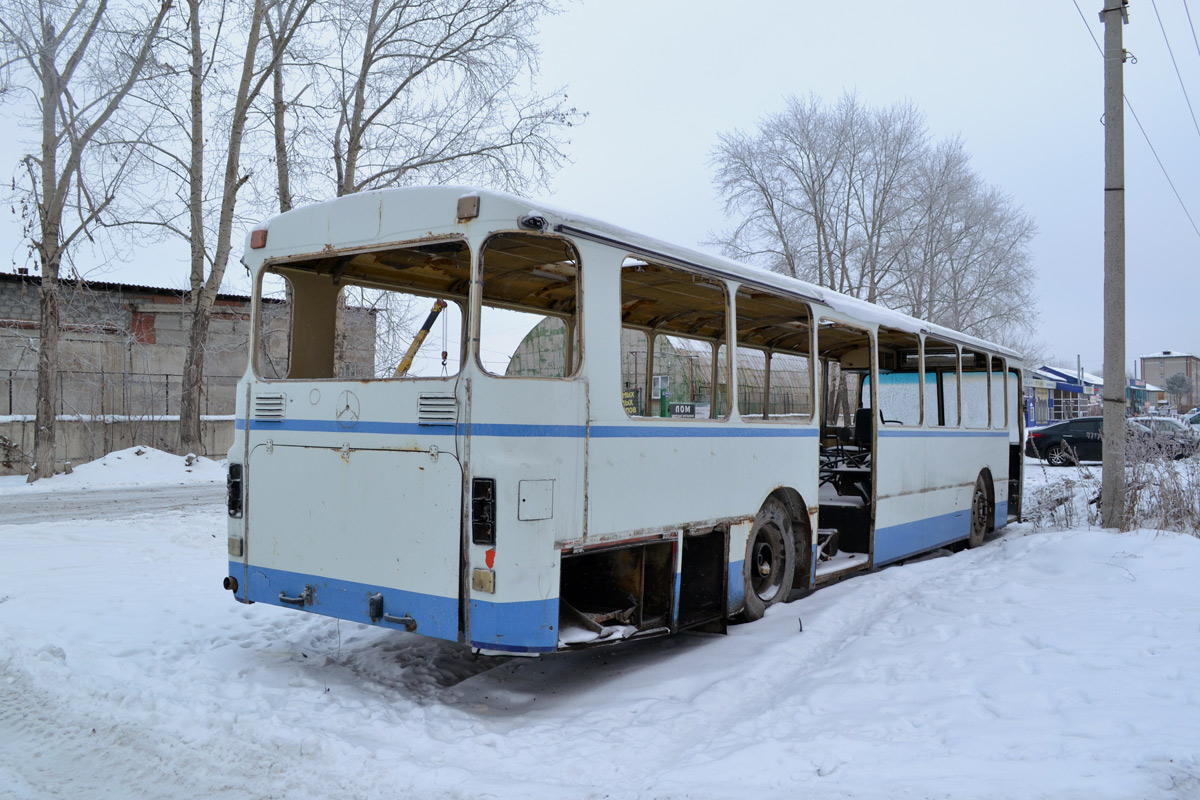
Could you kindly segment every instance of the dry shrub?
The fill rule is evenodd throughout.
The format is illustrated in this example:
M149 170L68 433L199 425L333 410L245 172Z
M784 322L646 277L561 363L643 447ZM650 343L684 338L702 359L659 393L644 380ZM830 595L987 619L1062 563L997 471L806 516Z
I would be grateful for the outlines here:
M1122 529L1142 528L1177 531L1200 536L1200 454L1194 453L1186 458L1175 458L1177 453L1155 441L1148 441L1130 437L1127 448L1127 477Z
M1179 452L1159 441L1130 436L1127 441L1126 458L1126 488L1121 530L1146 529L1180 532L1200 536L1200 453L1177 459ZM1079 465L1069 475L1060 475L1058 470L1050 472L1044 464L1040 467L1047 478L1046 484L1031 491L1026 517L1036 529L1047 528L1059 530L1073 528L1084 520L1090 526L1101 526L1101 481L1099 472L1086 465Z

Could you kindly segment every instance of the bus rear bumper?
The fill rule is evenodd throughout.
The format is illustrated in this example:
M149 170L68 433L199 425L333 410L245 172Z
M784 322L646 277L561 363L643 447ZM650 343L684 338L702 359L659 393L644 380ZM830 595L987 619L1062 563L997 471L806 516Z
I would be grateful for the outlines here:
M456 598L438 596L314 575L230 562L230 576L245 576L238 599L244 602L257 602L301 610L346 620L404 631L408 630L436 638L458 641L458 603Z

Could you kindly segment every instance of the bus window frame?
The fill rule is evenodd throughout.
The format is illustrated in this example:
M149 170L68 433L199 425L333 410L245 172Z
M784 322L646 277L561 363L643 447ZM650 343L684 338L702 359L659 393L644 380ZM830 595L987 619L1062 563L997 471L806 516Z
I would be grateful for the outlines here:
M792 297L746 284L738 284L732 293L733 303L733 351L731 355L731 368L737 375L738 417L745 422L793 425L811 425L817 416L816 389L816 319L811 303L805 299ZM803 309L806 316L807 333L806 337L807 353L802 355L793 350L761 345L741 338L742 328L739 322L741 304L737 297L742 290L751 291ZM772 415L769 391L773 386L768 378L769 366L775 355L807 358L807 400L808 413L803 416ZM764 365L763 410L762 414L748 414L740 408L741 372L738 354L741 350L754 351L762 356Z
M624 276L626 270L638 271L639 267L652 267L691 277L693 283L699 281L721 289L723 310L723 322L720 338L691 335L677 331L635 323L627 323L619 311L620 331L630 330L642 333L645 338L647 360L641 388L646 410L650 410L653 379L656 370L655 357L660 337L683 339L706 345L710 351L709 360L711 371L709 375L709 414L705 417L676 417L647 414L641 415L630 414L622 402L625 416L632 421L726 422L737 416L736 378L733 374L736 362L733 357L734 348L728 346L733 334L735 308L732 299L736 292L736 285L732 287L729 279L712 276L671 263L651 260L642 255L627 252L621 256L617 284L617 308L622 308L625 299ZM723 371L727 379L728 402L723 408L719 402L720 386L719 379ZM721 363L721 347L725 347L724 370ZM618 337L618 349L623 347L623 332ZM625 353L619 353L622 360Z
M944 378L948 372L943 368L932 368L935 379L937 406L936 422L929 423L929 415L925 415L924 427L934 429L963 429L961 407L961 361L962 347L956 342L936 337L936 341L939 346L947 345L954 348L954 370L956 394L955 399L956 424L952 425L945 424L945 413L946 409L944 385ZM921 333L920 337L921 357L920 368L923 394L925 390L926 377L928 373L926 344L931 334Z
M471 344L471 356L475 367L483 377L507 380L532 380L577 381L583 376L585 350L583 318L585 307L582 275L583 267L579 246L570 236L527 229L492 230L472 252L471 275L471 318L467 328L467 337ZM524 237L552 240L564 243L574 254L575 273L574 280L574 313L564 314L513 304L484 304L484 260L487 249L494 240L515 234ZM485 336L482 318L484 307L561 319L564 324L564 349L571 342L573 372L559 376L509 375L492 371L483 363L482 352ZM510 362L524 341L525 336L509 356ZM526 336L542 322L538 321Z
M294 298L295 286L287 272L320 276L324 274L310 269L296 268L300 265L333 256L351 259L360 255L398 250L416 249L433 244L460 243L466 251L468 262L474 261L475 252L467 238L458 234L428 239L405 240L370 246L349 248L331 253L306 253L269 259L259 266L257 277L252 290L252 315L249 342L249 366L255 379L264 383L313 381L342 382L349 380L369 382L404 381L441 381L461 375L466 364L470 326L469 315L471 304L470 290L462 295L443 294L407 285L398 286L356 277L333 282L339 296L347 286L406 294L432 300L440 299L458 306L461 317L459 363L457 372L449 375L390 375L347 378L337 374L321 377L268 377L262 369L263 307L267 299L263 293L263 284L269 275L279 279L292 288ZM287 309L287 327L290 343L295 321L295 300ZM292 368L292 353L289 345L288 360L290 374ZM468 274L473 274L474 266L472 262L468 268ZM335 320L333 329L336 340L337 330Z

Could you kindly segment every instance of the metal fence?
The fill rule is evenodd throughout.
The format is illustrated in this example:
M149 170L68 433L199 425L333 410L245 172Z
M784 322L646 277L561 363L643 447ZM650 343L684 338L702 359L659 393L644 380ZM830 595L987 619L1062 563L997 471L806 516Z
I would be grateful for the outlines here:
M182 395L182 376L178 374L161 374L60 371L58 378L58 415L142 417L179 414ZM0 370L0 415L32 415L36 413L36 397L37 375L35 370ZM201 415L232 415L235 411L235 388L240 376L206 376L203 383Z

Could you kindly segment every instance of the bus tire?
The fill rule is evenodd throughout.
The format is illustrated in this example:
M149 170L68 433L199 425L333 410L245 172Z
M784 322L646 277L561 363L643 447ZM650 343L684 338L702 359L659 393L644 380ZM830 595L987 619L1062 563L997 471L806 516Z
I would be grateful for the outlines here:
M981 472L977 479L973 490L971 510L971 528L967 544L969 548L979 547L983 542L985 535L993 529L993 511L987 476Z
M767 607L787 599L793 585L796 558L794 532L791 518L783 504L777 500L771 499L766 502L756 516L748 542L743 568L744 591L745 597L742 616L745 621L753 621L762 618Z

